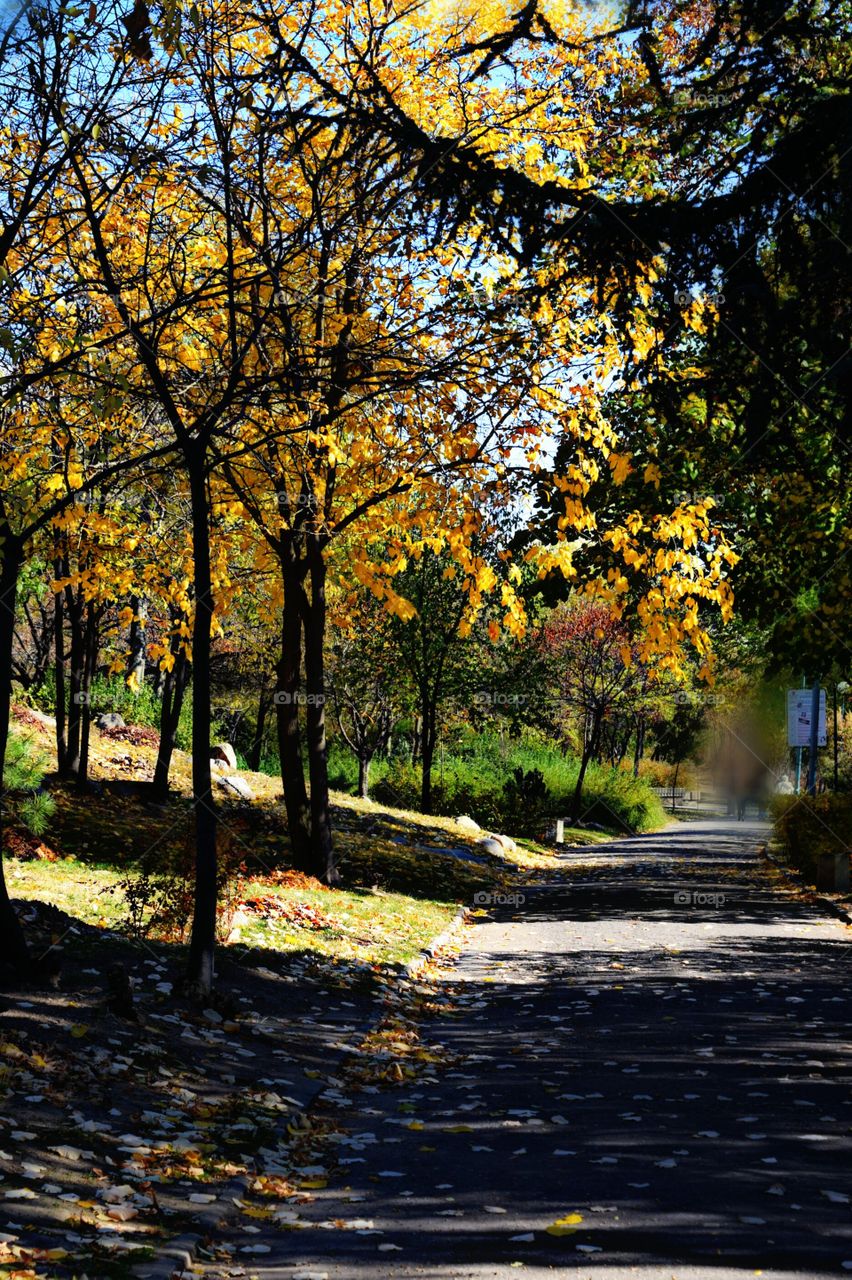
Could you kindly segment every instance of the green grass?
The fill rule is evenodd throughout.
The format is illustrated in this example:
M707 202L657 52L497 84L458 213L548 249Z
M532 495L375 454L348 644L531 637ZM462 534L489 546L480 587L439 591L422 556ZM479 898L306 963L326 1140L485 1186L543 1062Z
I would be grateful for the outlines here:
M276 917L273 910L263 916L241 909L231 943L285 953L295 952L338 960L355 960L380 967L405 965L451 922L459 907L455 901L417 897L370 888L337 889L290 887L255 878L240 886L240 899L250 899L258 894L304 912L314 913L314 925ZM44 902L91 926L119 929L127 914L121 886L124 874L115 868L94 865L71 858L53 862L8 860L7 869L10 893L14 898Z
M36 900L53 905L87 924L112 928L117 926L125 913L122 895L117 891L121 875L115 868L84 863L74 858L60 859L55 862L35 860L24 862L10 857L6 863L6 876L11 897L26 900Z
M271 912L265 919L249 917L249 922L239 925L239 941L243 944L282 952L310 950L317 955L340 960L354 960L380 966L404 965L420 952L432 938L444 930L456 914L457 904L379 890L301 890L297 892L268 886L262 881L248 885L248 893L256 892L316 912L317 927L306 928L287 920L277 920Z

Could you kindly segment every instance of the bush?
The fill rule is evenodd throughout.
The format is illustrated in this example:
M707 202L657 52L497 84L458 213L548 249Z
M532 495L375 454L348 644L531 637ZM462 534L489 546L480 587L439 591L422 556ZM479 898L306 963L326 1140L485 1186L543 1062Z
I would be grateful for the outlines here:
M467 813L485 828L500 829L512 835L539 836L550 820L569 816L580 761L536 739L508 740L493 734L468 735L460 739L451 753L438 754L433 772L433 796L436 811L451 816ZM634 779L629 772L591 764L586 774L582 804L582 820L617 829L643 831L665 824L663 807L644 781ZM420 770L405 760L394 759L374 762L372 792L376 799L402 808L415 809L419 806ZM518 776L528 779L533 774L537 781L517 783ZM524 788L534 787L536 794L521 795Z
M773 799L772 810L775 832L783 847L783 857L790 866L801 872L807 882L815 883L817 856L823 853L833 853L849 849L852 844L852 794L827 794L816 796L780 796Z
M179 835L174 844L160 844L143 858L131 872L109 890L122 895L126 912L117 927L137 940L152 937L165 941L184 943L189 939L194 908L195 876L195 832L191 829ZM217 837L217 882L216 937L223 943L232 931L234 913L240 885L246 870L239 845L232 833L220 827Z
M670 788L674 785L688 789L698 789L700 785L700 774L693 762L688 760L676 765L666 761L654 761L647 757L640 762L639 777L651 787Z
M552 812L553 800L548 790L541 769L525 770L519 766L514 768L510 777L504 784L503 789L507 813L523 813L525 822L533 829L543 828Z
M50 794L40 789L47 762L34 748L30 740L12 731L9 736L6 752L4 780L12 821L40 837L44 833L55 810L55 803Z

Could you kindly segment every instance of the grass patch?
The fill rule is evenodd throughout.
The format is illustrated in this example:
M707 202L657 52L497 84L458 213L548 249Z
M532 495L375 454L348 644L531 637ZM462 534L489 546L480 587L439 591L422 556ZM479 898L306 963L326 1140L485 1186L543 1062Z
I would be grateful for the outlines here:
M107 928L116 928L126 913L122 896L118 890L121 875L115 868L91 865L72 857L54 862L7 860L6 875L11 897L23 900L34 900L49 904L87 924Z
M220 864L227 869L221 928L232 944L329 961L359 961L369 965L397 967L413 958L479 891L549 874L561 865L552 845L518 837L515 848L496 856L477 844L482 834L448 816L431 816L339 792L332 794L333 820L343 886L334 890L292 871L279 778L242 771L256 798L249 804L220 795ZM129 928L131 913L124 890L142 875L183 878L169 912L158 916L155 900L145 901L135 920L155 941L184 942L192 903L183 890L191 873L194 825L191 806L189 758L176 752L173 795L165 805L153 804L139 785L151 777L155 752L151 744L117 741L95 731L92 742L93 793L81 793L73 786L53 785L55 808L43 843L56 859L8 860L12 896L50 904L87 925L118 930ZM609 838L599 832L577 829L564 832L567 847L592 846ZM50 749L50 728L27 724L42 749Z
M246 904L239 910L238 940L245 945L287 953L311 951L317 955L336 960L355 960L384 967L404 965L420 952L433 937L444 930L456 914L457 904L378 889L362 890L311 890L289 891L285 888L270 887L266 881L252 881L246 888ZM245 909L254 896L262 905L263 915ZM282 908L280 916L274 904ZM297 908L298 914L287 909Z

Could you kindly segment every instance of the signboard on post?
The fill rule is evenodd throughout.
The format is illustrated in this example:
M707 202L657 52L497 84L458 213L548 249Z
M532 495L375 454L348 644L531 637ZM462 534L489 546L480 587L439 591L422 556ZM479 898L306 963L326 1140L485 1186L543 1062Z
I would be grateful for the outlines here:
M788 745L792 747L809 747L811 740L811 722L813 693L810 688L787 690L787 715ZM827 742L826 721L826 690L820 689L817 746L825 747Z

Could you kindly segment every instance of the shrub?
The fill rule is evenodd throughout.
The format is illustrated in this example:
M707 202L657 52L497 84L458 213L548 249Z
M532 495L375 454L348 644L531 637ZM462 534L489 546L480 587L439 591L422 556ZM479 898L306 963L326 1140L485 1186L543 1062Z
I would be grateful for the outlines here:
M195 856L194 837L191 830L180 835L174 844L162 844L152 853L140 860L135 869L113 887L124 899L126 912L118 927L130 936L139 939L153 937L163 941L183 943L188 940L193 914L195 878ZM223 943L231 932L239 886L246 870L232 834L220 828L217 841L217 891L216 936Z
M462 737L442 759L438 756L433 774L433 797L436 811L451 816L467 813L484 827L522 836L540 836L550 819L569 816L580 761L535 737L510 741L493 734L469 735ZM582 819L612 828L642 831L661 826L666 821L662 805L646 783L623 771L591 763L587 772L582 799ZM377 800L403 808L416 809L419 803L420 770L405 759L380 760L374 764L372 793ZM535 776L537 781L518 784L518 776ZM535 787L536 794L522 795L518 787Z
M690 761L684 761L677 765L664 761L656 761L646 758L639 764L639 777L650 786L665 788L670 788L674 785L689 789L697 789L700 785L700 775L694 763Z
M31 740L10 731L6 752L4 779L12 820L38 837L44 833L55 810L55 803L50 794L40 789L47 762L34 748Z
M545 826L548 817L552 815L553 799L549 792L542 772L537 768L525 771L522 767L516 766L503 786L507 814L520 812L524 814L524 820L534 829Z
M788 864L800 872L809 883L815 882L817 855L850 849L852 842L852 794L826 794L815 796L780 796L773 799L772 810L775 832L783 847L783 857Z

